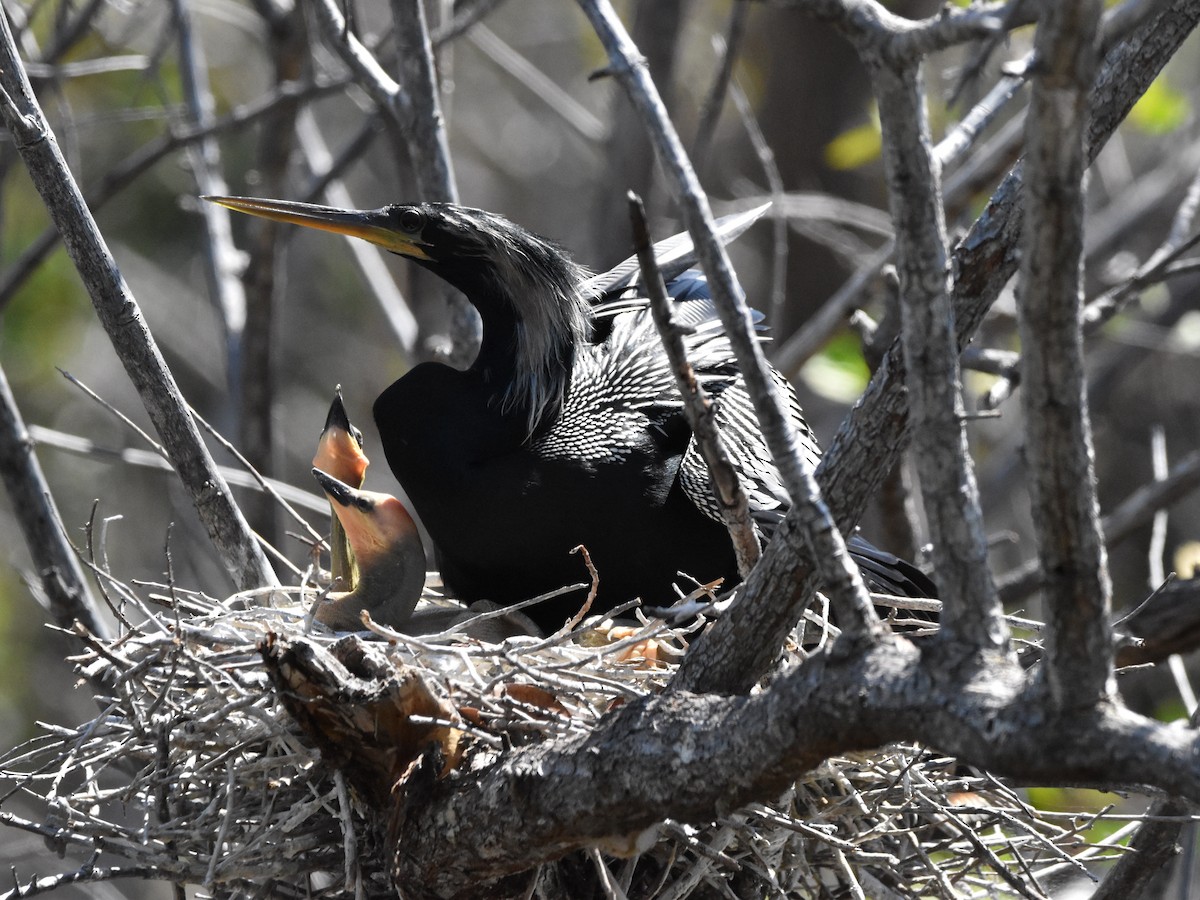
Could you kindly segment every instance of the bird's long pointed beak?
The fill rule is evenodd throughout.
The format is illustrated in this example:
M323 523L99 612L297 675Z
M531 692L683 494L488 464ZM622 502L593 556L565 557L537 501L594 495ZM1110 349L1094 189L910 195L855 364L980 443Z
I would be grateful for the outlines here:
M327 495L337 506L347 509L355 509L368 513L375 508L375 494L354 488L319 468L313 467L312 473Z
M334 505L334 510L345 531L352 548L365 570L380 553L410 552L420 548L420 538L414 522L402 502L392 495L355 489L318 468L312 468L313 475Z
M312 463L315 469L322 470L352 488L358 488L362 486L369 461L362 450L363 444L361 433L350 424L339 390L332 403Z
M303 202L228 196L204 196L200 198L221 205L229 209L269 220L323 230L329 232L361 238L388 250L411 258L430 259L420 242L412 236L397 229L390 224L384 210L348 210Z

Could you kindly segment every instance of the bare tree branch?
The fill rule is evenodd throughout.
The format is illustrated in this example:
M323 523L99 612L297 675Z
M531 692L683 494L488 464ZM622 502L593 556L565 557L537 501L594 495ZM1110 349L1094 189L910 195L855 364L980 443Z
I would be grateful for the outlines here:
M1084 132L1088 96L1096 66L1096 42L1101 3L1079 0L1045 9L1036 40L1037 69L1028 123L1025 175L1027 228L1022 248L1019 318L1023 357L1023 393L1032 511L1049 609L1047 682L1057 704L1087 706L1113 691L1109 615L1111 591L1095 493L1091 429L1087 409L1081 326L1082 292Z
M763 134L750 103L740 85L735 82L731 91L731 95L755 154L761 166L769 188L772 203L778 208L783 205L784 193L784 183L772 150ZM772 318L781 317L786 300L786 277L788 258L788 223L778 211L772 218L773 246L771 260L771 284L768 309ZM745 5L747 0L737 0L739 9Z
M327 40L355 73L355 81L368 91L411 160L418 192L423 200L453 200L457 195L445 140L445 135L432 65L432 51L423 16L415 11L416 3L396 4L401 16L397 21L398 41L422 59L403 62L405 77L416 76L417 83L401 85L391 78L372 54L349 30L342 14L332 0L318 0L313 5ZM478 316L466 300L443 283L415 274L416 278L444 296L451 311L453 347L450 362L465 365L472 360L479 345L481 326Z
M813 566L783 540L775 539L767 548L748 585L769 582L787 587L774 593L770 608L735 606L693 645L680 670L678 682L690 690L746 691L770 669L783 636L793 625L807 593L814 589ZM907 397L904 387L904 358L898 345L893 345L824 455L816 475L840 527L852 528L883 475L893 466L908 437ZM1130 37L1110 51L1089 96L1091 116L1086 144L1089 163L1133 105L1200 20L1200 5L1186 0L1173 0L1131 32ZM1021 197L1022 173L1019 165L1004 180L970 230L954 249L951 268L957 275L954 286L956 327L960 349L965 347L1017 266L1016 247L1022 224ZM777 533L781 538L797 525L790 513Z
M53 619L61 627L69 629L76 620L100 639L108 637L109 630L87 585L77 555L67 540L65 529L33 449L33 442L21 417L4 372L0 367L0 470L14 513L19 520L43 590L50 603Z
M242 366L242 339L246 318L246 295L239 277L241 267L240 256L233 242L230 210L215 204L203 204L200 210L205 226L204 263L210 298L216 307L225 334L226 368L230 395L237 398ZM208 69L205 63L204 51L192 26L191 14L184 0L172 0L172 9L178 41L180 78L189 124L199 129L208 129L213 122L215 104L208 82ZM221 169L220 146L211 133L187 146L198 195L223 195L229 193ZM240 405L235 401L235 421L239 418L236 409Z
M631 190L641 196L653 214L658 212L663 200L659 171L654 164L655 152L651 140L645 132L638 109L621 91L614 91L608 99L610 124L606 130L601 149L602 168L596 182L597 193L592 225L592 253L600 259L626 251L624 228L614 228L612 222L623 222L625 217L625 191ZM673 110L678 90L676 83L681 39L685 25L688 0L661 0L653 3L638 3L631 10L631 41L638 49L638 60L655 84L664 109Z
M919 63L889 66L889 43L876 50L868 44L858 49L871 75L880 110L890 206L896 229L896 264L900 281L903 347L908 364L906 378L915 425L914 454L932 537L936 576L943 605L941 627L945 639L972 648L1000 649L1007 646L1007 629L987 564L987 546L975 477L967 447L944 218L942 210L940 175L932 146Z
M404 354L411 358L419 339L419 326L410 306L384 261L386 253L375 245L347 236L344 243L357 264L371 295L378 304ZM327 204L343 208L356 208L350 192L338 173L346 161L346 151L362 147L369 142L371 129L364 129L335 161L332 156L311 109L304 109L298 117L295 126L300 147L314 176L316 191L306 190L301 199L316 203L320 193L324 193Z
M275 469L276 336L279 283L276 278L285 252L279 224L259 219L247 226L247 254L240 276L244 290L245 318L237 370L230 373L235 399L235 433L252 467L269 476ZM265 40L276 90L288 81L308 75L310 51L304 9L261 3L259 7L266 33ZM267 113L257 141L257 169L262 189L270 196L281 196L288 178L290 160L296 143L296 120L305 107L298 97L277 104ZM251 520L258 531L275 541L275 519L271 505L263 499L248 505ZM216 204L203 203L205 215ZM202 195L215 193L204 189Z
M746 30L746 23L750 6L748 0L734 0L729 16L724 39L714 37L714 48L718 55L718 62L712 83L701 105L695 135L692 142L690 156L697 171L702 171L709 151L733 76L733 67L739 53Z
M754 798L774 796L802 771L836 751L884 744L908 735L997 772L1035 781L1075 781L1111 787L1153 780L1165 789L1191 799L1200 798L1200 740L1194 730L1165 726L1112 705L1029 718L1037 687L1016 664L989 653L986 666L974 668L919 651L905 639L889 636L855 653L818 654L750 698L674 692L627 702L590 734L549 741L510 752L474 779L433 780L432 760L410 778L397 805L398 820L393 842L396 881L417 896L448 896L474 878L494 879L587 845L630 853L652 839L664 816L684 822L704 820L715 810L733 810Z
M112 855L123 855L136 865L151 851L162 865L135 874L203 884L216 892L267 890L286 896L305 896L310 872L332 873L327 892L371 894L381 891L388 876L405 896L478 895L489 892L574 896L568 873L579 872L605 896L635 895L662 862L671 876L696 863L670 890L672 897L697 886L730 896L775 895L797 888L782 879L815 877L814 888L878 898L925 895L952 896L963 890L1007 889L1017 896L1040 897L1059 886L1042 878L1050 869L1039 848L1066 845L1084 824L1073 819L1050 840L1038 829L1048 821L1030 812L1030 830L1023 819L1010 831L1000 812L941 807L922 791L932 771L946 774L941 789L960 782L950 759L935 759L944 751L1023 781L1068 782L1173 795L1173 804L1200 800L1200 736L1194 726L1164 725L1125 711L1118 695L1095 690L1075 704L1048 704L1044 671L1054 663L1053 652L1037 654L1036 669L1023 669L1004 652L1003 628L988 630L996 603L983 565L978 512L964 445L956 357L1018 265L1018 242L1024 218L1022 177L1038 185L1038 163L1031 158L1027 174L1020 167L1006 179L971 232L950 255L938 195L940 149L931 150L922 107L920 68L928 51L968 38L998 43L1006 30L1040 7L1030 0L972 5L914 23L895 16L874 0L793 0L787 5L832 22L856 43L884 108L885 163L897 233L895 250L911 332L884 356L861 407L850 417L819 470L825 501L815 491L813 474L787 461L788 436L779 430L780 408L767 406L768 431L776 448L785 447L781 466L791 474L787 485L802 505L793 509L743 588L744 598L704 634L700 624L673 629L655 622L619 642L652 646L662 668L625 665L633 689L618 680L607 652L563 632L546 642L495 647L461 644L436 649L391 633L388 648L353 638L332 639L349 654L345 676L334 689L353 683L370 697L376 676L391 665L397 675L432 655L439 664L427 670L466 719L452 726L470 742L470 764L448 774L454 754L419 748L412 767L396 763L395 742L381 741L380 717L363 713L348 693L336 689L326 697L343 721L365 723L356 746L370 745L384 765L372 777L337 753L324 753L324 765L313 765L316 747L330 749L310 732L304 713L317 707L302 703L297 725L282 712L301 692L262 690L262 663L275 667L293 650L312 659L334 643L320 631L300 637L299 612L290 605L231 612L224 603L177 586L169 554L167 585L154 585L144 599L107 573L102 522L88 536L96 574L120 621L129 626L138 613L147 617L142 637L133 630L117 645L91 640L83 669L112 667L120 678L128 705L114 699L97 723L60 731L30 750L20 748L4 758L4 770L25 781L19 787L46 786L31 799L50 804L45 826L0 814L0 821L56 840L56 847L92 858L79 872L102 871ZM932 420L935 426L915 439L926 458L927 486L962 494L934 511L939 547L953 586L946 632L960 638L911 640L878 631L874 611L861 609L861 590L850 575L838 602L843 625L849 612L850 634L845 636L822 613L805 608L822 577L817 568L832 551L841 577L842 553L834 528L852 528L865 500L895 461L909 433L907 394L913 393L915 427ZM788 857L804 861L788 869L763 852L769 832L752 823L766 821L807 789L820 796L827 782L821 774L803 774L830 754L863 750L863 776L896 783L902 827L894 858L881 844L824 835L824 863L808 852L821 823L811 825L800 815L780 824L796 837L769 843L797 848ZM1116 45L1096 83L1093 111L1097 121L1140 91L1177 48L1181 27L1191 29L1200 13L1196 0L1130 0L1117 11L1134 24L1125 43ZM611 48L612 69L635 100L635 126L647 125L701 248L709 223L708 209L644 71L605 0L580 0ZM1200 642L1197 582L1169 583L1118 631L1149 635L1140 647L1123 634L1113 638L1122 663ZM378 70L394 74L414 61L419 71L404 77L401 91L411 98L414 119L438 118L433 68L418 9L393 0L398 30L386 37L406 50ZM400 181L408 183L407 167L424 165L387 105L376 101L377 108L339 110L327 120L351 125L333 144L350 147L347 159L370 143L370 124L391 118L392 150L385 160L400 162ZM142 787L122 784L103 801L93 799L92 763L125 750L153 764L142 772ZM1074 116L1055 123L1062 143L1051 155L1075 165L1065 180L1073 190L1084 176L1079 134L1088 82L1081 80L1069 87ZM367 341L353 360L345 356L342 343L316 349L372 381L380 361L391 367L387 332L380 341ZM1109 897L1135 890L1161 857L1146 853L1114 870ZM497 155L521 152L520 112L489 132L470 120L471 140L496 137ZM993 106L975 108L954 153L978 146L976 137L1012 93L1007 84ZM1085 866L1120 855L1109 842L1058 861L1061 868L1083 876ZM222 719L229 744L218 750L210 732L154 725L165 716L173 722ZM877 883L869 856L893 858L896 875L926 865L919 879ZM891 236L868 228L866 241L853 234L840 251L854 263ZM254 6L268 24L309 11L277 0L254 0ZM541 680L548 686L540 700L524 700L497 717L503 691L529 689ZM1139 516L1187 480L1180 478L1138 491ZM734 342L755 339L742 309L730 305L726 328ZM718 290L732 291L720 253L707 249L706 263ZM586 672L561 655L540 663L538 653L553 643L590 659ZM282 102L280 127L292 132L291 116L313 96L312 92ZM407 720L419 728L448 725L458 714L447 707L439 714ZM635 854L654 843L654 850L640 861L610 862L600 853ZM287 819L288 854L277 853L274 823ZM250 636L236 653L230 653L227 635L244 624ZM92 829L103 816L102 801L121 822L110 832ZM313 811L303 832L291 828L301 815L290 808L292 798ZM751 823L729 851L721 836L736 823ZM264 175L273 161L282 176L287 144L280 142L278 158L259 157ZM1139 849L1174 836L1149 829L1137 839ZM606 689L577 696L567 688L576 678ZM1184 806L1159 806L1152 811L1160 818L1181 819ZM939 748L907 759L913 738ZM1089 132L1086 159L1094 154L1107 132ZM201 622L214 622L204 655L199 654ZM316 116L327 110L305 108L298 120L319 129ZM765 379L765 371L743 354L747 377ZM352 805L346 784L372 778ZM454 74L463 86L478 74L464 62ZM192 766L199 777L182 794L183 766ZM895 329L880 327L876 350L888 347ZM145 812L145 822L129 825L126 804ZM260 656L258 640L264 629L277 636ZM303 597L312 593L310 568L296 592ZM1076 253L1069 228L1057 252ZM476 0L466 15L490 8L494 0ZM766 682L762 678L782 655L788 661ZM347 41L354 24L330 36L330 42ZM821 624L820 635L796 626L796 620ZM346 97L362 105L365 92L354 85ZM578 849L572 860L528 871ZM561 76L567 69L555 61L543 71ZM306 401L305 385L296 382L295 403ZM683 647L688 652L682 671L672 667ZM72 123L82 122L65 106L71 99L57 96ZM476 159L466 153L460 163L478 172ZM1041 623L1017 621L1015 626L1036 632ZM899 609L917 609L921 601L899 600ZM1001 154L1016 153L1020 142L1005 142ZM879 264L866 269L861 281L878 276ZM1003 313L996 317L997 332L1010 327ZM56 885L44 878L30 887L48 890ZM164 49L170 47L169 26L159 35ZM986 352L986 365L1010 362ZM897 762L896 769L875 768L884 759ZM838 759L825 768L843 778ZM281 893L268 883L277 877L287 886ZM577 67L562 92L576 88ZM264 805L240 805L253 793ZM879 744L896 739L905 743L879 750ZM148 115L162 115L162 106L145 107ZM464 678L449 674L451 657ZM546 168L552 184L563 170ZM432 121L429 133L437 145L437 121ZM1034 847L1034 858L1022 857L1022 847ZM826 553L812 547L814 530ZM155 758L154 745L161 736L162 756ZM1062 129L1074 126L1074 137L1062 138ZM267 183L246 181L275 195ZM68 780L85 785L60 791ZM60 17L64 27L71 25L73 13ZM155 603L163 604L169 612L155 615ZM1026 340L1027 347L1043 339L1036 334ZM423 92L435 106L420 106ZM1107 188L1107 171L1095 180ZM1066 274L1075 286L1076 265ZM225 698L216 683L229 683ZM39 36L48 30L36 19ZM1042 126L1030 115L1030 129ZM560 59L571 62L571 47ZM59 827L64 813L71 825ZM371 25L382 21L373 10ZM997 783L996 796L1008 790Z
M1147 815L1161 818L1156 821L1147 821L1141 825L1129 845L1131 852L1124 854L1107 874L1090 900L1133 900L1142 896L1153 880L1180 852L1179 838L1190 809L1187 803L1171 800L1158 802L1151 807Z
M1173 654L1185 654L1200 646L1200 577L1184 580L1170 579L1162 585L1130 615L1120 623L1120 631L1136 638L1135 642L1118 643L1115 662L1119 667L1155 664L1164 661Z
M405 91L412 104L407 138L416 167L418 189L423 199L457 203L458 197L438 91L433 55L422 2L414 0L392 0L391 7L396 29L397 55Z
M676 384L684 401L685 412L695 439L708 466L711 481L723 518L732 538L740 575L745 579L760 556L760 548L746 497L724 447L716 426L714 405L696 377L688 360L680 325L673 320L671 303L654 255L643 205L637 195L630 191L629 200L634 243L653 318L674 373Z
M421 0L392 0L391 4L403 90L409 101L403 130L421 199L445 202L458 202L458 192L450 156L430 38ZM481 338L481 323L477 312L463 297L440 280L421 272L413 274L423 291L442 295L451 311L451 343L450 362L465 366L473 360Z
M312 99L344 88L347 80L317 78L305 81L291 81L279 85L278 89L215 120L208 126L185 127L154 139L132 153L105 174L101 182L87 191L86 200L92 210L101 208L154 166L175 151L189 146L194 142L250 124L271 113L277 106L305 99ZM0 311L6 307L20 288L57 245L60 233L52 226L27 246L0 279Z
M83 200L26 79L6 20L0 23L0 88L4 93L2 113L18 149L84 281L95 308L141 398L228 573L240 589L277 584L274 574L213 462L168 369Z
M887 64L912 64L933 52L973 40L989 37L1006 27L1013 28L1028 22L1026 18L1007 20L1004 12L1017 3L994 2L974 5L968 8L947 7L934 16L917 21L893 13L875 0L774 0L774 5L798 9L815 18L834 23L854 40L874 44L885 54Z

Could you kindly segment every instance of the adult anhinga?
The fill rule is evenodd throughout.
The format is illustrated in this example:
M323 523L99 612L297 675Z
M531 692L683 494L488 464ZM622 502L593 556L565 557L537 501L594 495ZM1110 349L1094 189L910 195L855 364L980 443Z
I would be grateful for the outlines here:
M583 565L570 549L585 545L600 575L597 612L638 595L651 604L669 604L680 571L703 581L737 578L734 554L651 317L644 308L597 316L597 305L621 293L630 278L590 276L558 246L491 212L449 204L424 203L355 211L285 201L224 197L211 199L236 211L362 238L414 261L459 289L480 313L483 325L482 349L466 372L437 363L419 364L383 392L373 408L387 460L436 544L445 585L461 599L513 603L581 579ZM695 328L687 343L693 368L718 407L717 420L748 494L757 525L767 539L786 511L788 499L761 436L735 359L720 327L702 275L686 271L671 281L678 317ZM882 590L930 597L933 586L918 569L859 540L850 546L869 581ZM545 628L557 628L579 605L577 597L562 597L529 612ZM810 460L816 462L820 450L785 379L775 377L790 399L793 419Z

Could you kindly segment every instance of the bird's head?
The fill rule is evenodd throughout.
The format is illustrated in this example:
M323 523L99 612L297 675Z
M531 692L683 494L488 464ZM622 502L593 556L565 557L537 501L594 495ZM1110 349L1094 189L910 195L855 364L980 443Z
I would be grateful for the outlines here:
M363 438L361 432L349 422L339 389L332 403L312 462L313 467L322 470L352 487L361 487L369 461L363 452Z
M419 551L421 559L421 573L424 574L424 551L416 525L404 504L393 495L356 489L318 468L313 468L312 473L332 503L335 512L344 529L366 578L366 570L378 567L385 558L403 556L412 560Z
M360 613L365 610L378 622L393 628L405 628L420 598L424 583L426 556L416 525L403 503L392 495L355 489L318 468L313 468L313 474L324 490L344 531L358 563L358 579L352 590L329 595L329 602L318 607L315 618L336 629L357 629L361 624Z
M417 262L463 292L484 318L486 343L489 324L498 329L511 323L515 346L505 352L513 354L514 378L502 388L501 401L505 409L525 409L531 430L560 402L568 382L574 350L590 333L590 304L585 285L589 274L559 246L492 212L445 203L396 204L373 210L348 210L297 202L236 197L206 197L230 209L268 219L358 237Z

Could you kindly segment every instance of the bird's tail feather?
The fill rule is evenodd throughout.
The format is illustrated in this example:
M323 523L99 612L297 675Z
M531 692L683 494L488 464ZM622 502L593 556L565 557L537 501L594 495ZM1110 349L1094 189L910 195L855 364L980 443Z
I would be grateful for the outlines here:
M862 573L868 587L878 592L907 597L937 599L937 585L920 569L913 564L895 555L879 549L858 535L854 535L847 542L847 549Z

